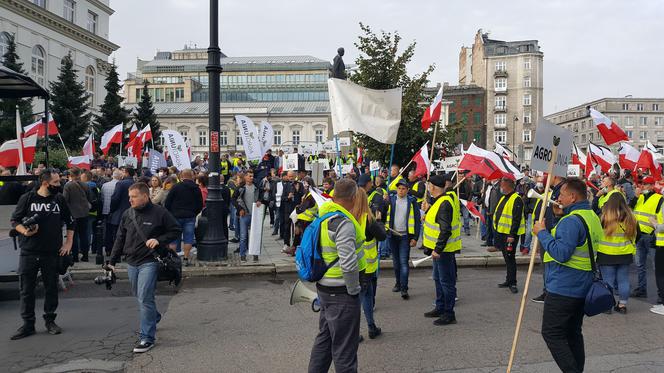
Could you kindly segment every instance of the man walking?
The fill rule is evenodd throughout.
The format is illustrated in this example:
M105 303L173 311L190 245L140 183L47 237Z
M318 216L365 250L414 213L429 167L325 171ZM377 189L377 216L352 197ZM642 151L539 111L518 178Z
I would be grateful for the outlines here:
M661 194L657 193L654 187L655 181L653 177L649 176L643 179L641 187L636 189L636 203L634 207L634 213L638 223L641 234L637 242L636 264L637 266L638 282L631 294L632 297L643 298L647 298L647 269L648 255L653 255L653 250L656 246L656 238L655 227L650 221L650 217L658 221L662 220L662 214L661 210L663 199ZM664 240L660 240L660 246L664 246ZM659 236L664 236L660 232Z
M516 261L515 256L516 250L519 246L519 241L525 232L524 206L523 201L515 190L515 181L508 178L503 178L500 183L500 188L502 196L499 201L494 214L493 227L495 232L494 241L495 247L501 251L506 264L506 281L497 285L501 288L508 288L514 295L518 292L516 276Z
M323 249L322 255L325 263L329 265L337 261L316 284L321 308L318 334L314 342L309 363L308 372L312 373L327 372L333 361L336 373L350 373L358 371L357 352L358 347L361 312L359 295L361 288L359 279L366 266L362 244L365 238L364 233L356 219L349 211L353 209L357 185L351 179L340 179L335 186L335 194L332 201L321 206L320 212L321 216L329 212L340 212L341 215L334 216L321 223L320 245Z
M165 201L164 206L176 219L182 230L182 237L178 237L175 243L177 252L180 251L181 242L184 241L183 247L184 253L184 265L189 266L189 256L194 240L196 216L200 213L203 207L203 201L200 189L193 180L194 177L192 169L184 169L180 174L181 182L174 185L168 194Z
M39 187L28 192L21 196L11 218L12 225L19 235L18 239L20 250L19 266L20 296L20 307L23 324L10 339L15 340L29 336L35 333L35 290L38 272L40 272L45 291L44 310L44 317L46 328L49 334L59 334L63 331L55 322L58 299L58 275L57 268L58 256L70 255L74 233L74 221L70 214L67 202L63 196L57 193L60 187L60 178L57 172L49 170L43 170L39 176ZM67 237L63 245L62 225L66 225ZM33 220L32 224L23 225L25 219Z
M601 222L592 210L587 198L585 182L572 177L563 183L558 200L562 205L564 215L550 233L545 230L545 222L536 222L533 227L533 233L537 235L544 251L545 277L547 293L544 304L541 334L561 372L583 372L585 363L584 342L582 332L585 298L594 279L589 256L589 239L595 249L603 237Z
M81 255L80 260L84 262L88 261L88 254L90 243L89 241L90 235L88 228L88 216L91 206L88 196L90 192L88 186L84 183L80 181L80 169L72 167L69 171L69 181L65 184L63 192L64 197L68 205L70 213L75 220L75 230L73 248L73 258L74 262L79 262L79 254Z

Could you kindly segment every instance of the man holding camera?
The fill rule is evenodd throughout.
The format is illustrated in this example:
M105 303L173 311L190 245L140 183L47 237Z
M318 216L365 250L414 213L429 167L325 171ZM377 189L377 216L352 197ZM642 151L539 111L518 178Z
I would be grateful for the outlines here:
M24 323L10 339L15 340L29 336L35 333L35 289L37 281L37 275L40 270L45 290L44 313L45 326L49 334L60 334L63 330L54 322L58 303L58 255L62 256L69 255L72 247L74 231L74 221L71 216L65 198L59 193L60 187L60 177L56 172L49 170L43 170L39 177L40 187L22 195L12 216L11 221L21 249L19 262L20 302L21 315ZM67 236L63 245L62 224L67 226Z
M105 268L112 271L122 255L126 256L128 278L131 284L132 290L138 301L140 313L140 339L133 350L136 354L146 352L154 346L156 331L156 325L162 317L156 307L154 295L158 278L159 264L157 257L159 251L167 250L167 245L177 239L182 233L180 226L175 218L163 207L150 203L149 188L145 183L135 183L129 187L129 202L131 207L123 213L112 250L110 264Z

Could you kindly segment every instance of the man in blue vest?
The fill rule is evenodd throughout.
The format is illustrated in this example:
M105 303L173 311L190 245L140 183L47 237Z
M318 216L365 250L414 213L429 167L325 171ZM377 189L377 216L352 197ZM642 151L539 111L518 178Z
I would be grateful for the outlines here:
M544 258L545 270L545 285L547 292L544 303L541 333L553 357L562 372L583 372L585 361L584 342L582 332L585 298L593 282L593 275L590 262L588 239L592 240L592 246L596 248L603 236L601 224L598 217L592 210L587 198L585 183L577 178L570 178L563 183L558 200L563 207L563 216L550 233L546 230L545 221L536 222L533 227L533 233L537 235L545 252ZM584 222L588 227L588 232L584 226Z

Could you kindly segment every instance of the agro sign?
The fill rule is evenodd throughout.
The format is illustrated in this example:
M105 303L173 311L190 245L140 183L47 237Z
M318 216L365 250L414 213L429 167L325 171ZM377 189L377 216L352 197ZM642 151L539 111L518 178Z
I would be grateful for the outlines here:
M532 155L531 165L531 169L546 172L548 171L548 166L552 159L553 155L554 141L559 141L557 148L557 156L554 165L553 174L562 177L566 177L569 164L571 160L572 144L572 137L570 131L561 127L557 126L546 120L541 119L536 127L535 148Z

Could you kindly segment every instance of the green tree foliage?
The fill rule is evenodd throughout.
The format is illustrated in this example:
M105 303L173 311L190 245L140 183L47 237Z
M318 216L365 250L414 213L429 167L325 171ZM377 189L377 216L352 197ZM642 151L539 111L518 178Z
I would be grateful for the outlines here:
M56 148L51 147L49 150L49 167L52 167L60 169L66 169L68 161L66 153L61 146ZM45 163L45 152L36 152L35 157L33 163L33 167L37 167L41 163ZM80 151L76 152L71 152L71 154L80 154Z
M382 31L378 34L373 32L369 26L360 23L362 34L355 45L360 52L360 56L356 59L357 71L351 75L350 80L362 86L373 89L390 89L402 86L403 91L401 121L395 147L394 162L403 166L407 163L416 151L427 141L432 139L433 129L427 133L421 129L421 119L429 97L425 97L424 90L428 82L428 77L434 69L434 65L430 65L424 72L411 76L407 75L407 66L414 56L416 43L412 42L404 50L400 51L401 36L396 32L392 33ZM376 160L381 160L385 165L389 161L391 146L380 143L365 135L355 133L354 138L357 145L365 149L367 157ZM435 139L437 143L445 140L444 131L440 130Z
M88 95L83 84L77 80L77 71L73 65L73 61L70 53L62 59L59 76L57 81L50 84L51 103L50 108L54 119L58 125L59 132L64 142L68 148L80 148L86 139L86 135L89 131L91 115L89 112Z
M32 123L32 98L25 99L0 99L0 142L16 138L16 107L18 104L22 126ZM16 46L14 36L10 35L6 53L2 56L3 66L21 74L27 74L23 69L23 64L20 60L16 52Z
M103 104L99 107L100 115L95 115L93 127L97 138L100 139L103 134L115 126L121 123L123 124L123 133L128 133L125 127L130 119L130 110L122 108L123 97L119 95L121 88L116 64L112 64L105 83L106 95ZM125 139L122 143L126 144Z
M156 142L160 138L161 134L159 121L157 119L152 101L148 91L148 82L146 78L142 91L141 99L133 116L133 122L139 130L150 124L152 133L153 140ZM150 142L144 146L147 147L151 147L151 142Z

